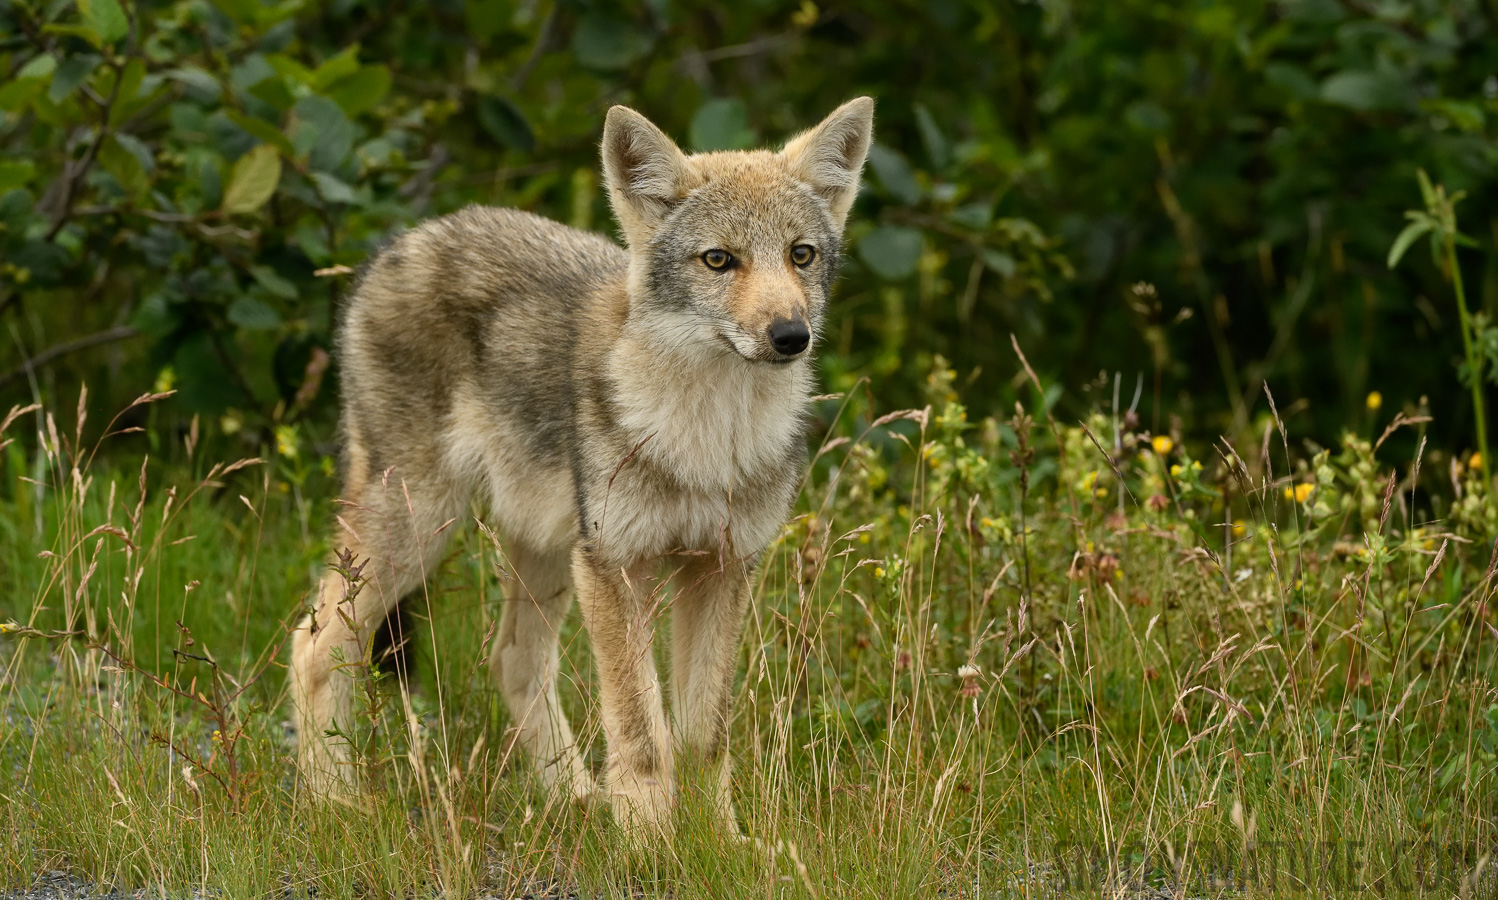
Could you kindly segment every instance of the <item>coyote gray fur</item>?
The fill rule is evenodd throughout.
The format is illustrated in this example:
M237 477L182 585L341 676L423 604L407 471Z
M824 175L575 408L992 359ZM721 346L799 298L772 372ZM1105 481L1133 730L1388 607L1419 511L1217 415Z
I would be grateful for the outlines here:
M513 575L489 656L521 745L546 785L586 798L598 791L622 824L667 827L675 793L674 761L692 759L705 769L713 807L730 825L728 725L736 658L758 560L783 527L805 462L804 413L815 376L811 360L839 263L843 231L872 137L874 102L866 97L850 101L780 150L685 154L645 117L620 105L609 110L603 132L601 165L626 246L520 211L475 206L415 227L373 258L352 296L340 332L344 494L333 544L364 561L362 588L349 600L345 575L330 570L292 640L291 686L299 735L298 764L314 792L335 794L351 786L350 750L342 730L354 712L354 682L340 667L358 658L376 630L439 562L450 524L476 496L486 502ZM596 789L558 700L558 632L575 590L596 661L607 760ZM672 727L668 723L651 648L656 618L666 606L672 615ZM669 603L650 584L660 573L673 586Z

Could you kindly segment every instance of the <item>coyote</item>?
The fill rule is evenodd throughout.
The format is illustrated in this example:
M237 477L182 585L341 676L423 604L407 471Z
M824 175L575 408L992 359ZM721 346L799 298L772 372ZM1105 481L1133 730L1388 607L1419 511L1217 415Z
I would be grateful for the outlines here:
M602 167L626 249L601 236L515 210L473 207L422 224L394 241L370 262L349 303L340 333L344 498L334 544L364 561L361 589L348 599L344 574L329 571L292 639L291 686L299 735L298 762L314 792L347 790L349 747L341 731L353 711L354 681L343 672L441 557L448 528L476 494L486 501L513 575L489 656L522 746L546 785L588 799L596 789L558 700L558 630L576 593L596 661L607 756L598 791L623 825L667 827L674 794L673 759L704 766L714 811L736 830L729 794L728 720L736 658L758 558L777 536L792 503L805 458L804 409L815 379L811 359L839 264L843 231L872 137L874 102L866 96L846 103L780 150L686 154L641 114L620 105L608 110L602 138ZM661 571L672 585L673 727L668 726L651 646L659 597L648 584Z

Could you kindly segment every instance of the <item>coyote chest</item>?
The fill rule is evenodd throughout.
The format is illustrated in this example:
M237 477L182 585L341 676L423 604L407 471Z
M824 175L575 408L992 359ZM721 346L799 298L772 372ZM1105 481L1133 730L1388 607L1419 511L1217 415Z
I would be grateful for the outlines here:
M613 446L614 459L599 453L587 461L597 471L591 480L584 474L578 487L586 493L585 534L591 524L598 538L627 557L657 555L677 549L700 550L719 548L730 538L734 545L754 551L773 539L798 476L802 451L804 406L811 377L804 366L748 369L735 357L651 353L626 337L608 360L605 401L622 442ZM589 430L585 412L578 435L585 440ZM595 482L607 474L601 499Z
M805 403L811 377L804 365L759 371L745 368L735 357L685 361L667 357L651 357L626 341L611 361L609 373L616 392L614 399L621 429L643 442L637 452L690 491L726 492L769 475L794 478L793 473L780 471L789 450L801 439Z

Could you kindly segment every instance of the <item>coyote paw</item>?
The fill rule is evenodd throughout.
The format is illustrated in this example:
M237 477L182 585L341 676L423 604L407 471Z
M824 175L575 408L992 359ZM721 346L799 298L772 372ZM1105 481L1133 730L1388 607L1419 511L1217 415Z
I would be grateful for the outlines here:
M658 779L647 778L613 779L608 792L608 797L615 822L628 831L653 833L669 837L671 832L672 799L669 786Z

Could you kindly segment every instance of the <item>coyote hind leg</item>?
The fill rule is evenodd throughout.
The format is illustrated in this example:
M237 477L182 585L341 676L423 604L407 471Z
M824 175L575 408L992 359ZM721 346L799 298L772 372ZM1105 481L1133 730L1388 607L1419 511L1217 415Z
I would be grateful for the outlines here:
M490 667L500 686L516 729L516 742L526 753L547 788L564 791L581 800L591 796L593 783L559 700L557 683L560 673L558 634L572 601L569 553L544 554L511 544L507 553L516 581L505 592L498 634L490 654Z
M361 586L349 601L348 582L342 572L328 571L321 580L313 610L301 620L293 635L290 678L297 734L299 768L314 794L345 793L353 784L348 742L328 731L346 731L353 721L357 667L376 633L402 598L421 586L426 571L438 562L447 537L436 533L454 504L444 485L429 483L403 485L393 473L389 480L349 486L353 504L345 507L333 546L348 550L360 571Z

